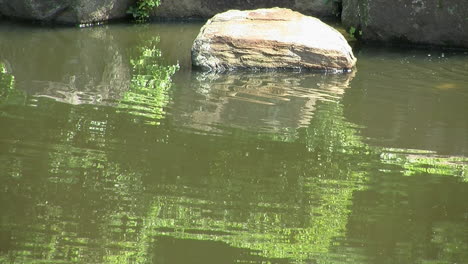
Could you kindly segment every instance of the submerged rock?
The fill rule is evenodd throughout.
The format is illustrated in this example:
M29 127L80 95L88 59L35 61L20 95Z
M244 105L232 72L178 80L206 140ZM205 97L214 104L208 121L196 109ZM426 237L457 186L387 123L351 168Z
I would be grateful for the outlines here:
M351 48L344 37L336 30L322 22L317 18L306 16L288 9L277 8L244 11L232 10L216 15L203 26L192 47L192 62L194 66L213 71L221 71L246 68L252 69L276 69L280 68L324 70L329 71L347 70L352 68L356 61Z

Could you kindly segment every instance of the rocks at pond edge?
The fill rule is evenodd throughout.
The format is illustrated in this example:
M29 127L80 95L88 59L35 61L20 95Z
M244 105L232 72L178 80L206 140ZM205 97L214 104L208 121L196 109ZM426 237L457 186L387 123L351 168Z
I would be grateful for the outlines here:
M168 1L161 1L161 5L155 9L152 15L156 17L173 18L210 18L219 13L234 9L246 10L262 8L278 7L289 8L307 15L321 18L336 19L338 12L339 14L340 5L337 1L321 0L295 0L291 1L277 0L245 0L241 1L225 0L172 0Z
M468 48L468 1L464 0L439 0L427 1L423 0L401 1L375 0L343 0L342 21L344 26L348 28L353 28L356 32L357 37L365 41L374 41L399 44L403 43Z
M92 0L0 0L0 15L10 18L46 22L69 24L91 23L104 21L121 18L127 16L126 12L131 5L136 1L132 0L102 0L98 1Z
M192 64L205 70L222 72L227 70L242 69L277 69L281 68L300 69L309 69L327 71L336 71L349 70L355 65L356 61L351 48L344 37L336 30L322 22L318 19L300 14L289 9L277 8L242 11L232 10L216 15L203 26L192 47Z

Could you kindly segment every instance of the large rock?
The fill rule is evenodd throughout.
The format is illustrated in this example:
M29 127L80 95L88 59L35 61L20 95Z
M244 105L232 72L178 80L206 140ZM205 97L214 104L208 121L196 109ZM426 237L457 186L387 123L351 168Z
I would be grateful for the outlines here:
M274 8L244 11L232 10L216 15L203 26L192 47L192 62L194 66L199 67L205 70L220 71L247 68L258 68L262 69L279 68L302 68L322 70L344 70L351 69L355 64L356 60L349 45L343 36L336 30L315 18L306 16L288 9Z
M102 0L98 1L94 0L0 0L0 15L11 18L26 20L71 24L91 23L121 18L127 16L126 12L131 5L136 1L134 0Z
M342 22L346 27L355 29L358 37L365 41L375 41L401 43L424 44L457 47L468 47L468 1L452 0L435 0L431 1L421 0L402 1L374 0L343 0Z
M245 10L252 9L278 7L290 8L301 13L322 18L336 18L339 7L336 1L316 0L172 0L168 1L162 1L161 5L156 10L155 8L154 16L158 17L175 18L210 18L219 13L232 9Z

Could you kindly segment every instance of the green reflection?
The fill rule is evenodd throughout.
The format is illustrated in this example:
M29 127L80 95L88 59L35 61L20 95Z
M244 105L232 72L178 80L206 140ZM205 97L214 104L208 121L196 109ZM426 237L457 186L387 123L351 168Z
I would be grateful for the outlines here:
M2 97L6 97L7 92L6 91L12 90L14 86L14 76L8 74L5 64L0 62L0 87L2 87L2 93L0 96Z
M155 37L138 47L138 52L139 56L129 61L132 67L132 76L129 90L123 96L119 103L119 107L127 110L132 114L149 118L149 123L158 124L157 120L162 119L165 115L164 107L170 102L169 90L172 85L172 76L179 68L179 64L166 66L162 64L162 55L160 50L156 48L159 41L159 37Z
M439 156L432 152L402 149L396 149L386 148L381 155L382 161L387 164L394 164L402 167L404 175L409 176L416 174L424 173L459 177L463 182L468 182L468 158L459 156Z
M11 98L16 96L14 95L18 95L18 92L14 89L15 85L15 80L14 76L8 73L6 65L4 63L0 62L0 104L3 104L9 101L14 100Z
M0 263L166 263L155 254L180 254L185 251L166 253L156 249L174 247L173 241L216 241L230 248L248 249L246 255L236 255L237 262L264 263L278 262L307 263L460 263L467 259L466 213L466 159L459 157L441 157L433 153L394 149L382 149L365 144L354 124L345 120L340 96L321 98L314 105L313 116L299 128L260 133L254 129L223 127L218 134L198 133L173 126L163 110L171 100L171 78L178 66L163 66L161 54L156 47L158 40L154 39L141 46L139 55L132 61L133 74L130 89L116 108L94 105L69 105L42 98L26 105L26 96L16 90L14 77L2 66L0 76L1 91L0 144ZM201 81L209 88L217 84ZM152 126L162 118L167 118L158 126Z
M370 151L355 134L355 130L345 121L336 117L342 110L340 104L332 102L322 102L320 106L320 111L309 126L298 130L300 137L293 143L286 137L282 142L278 136L266 141L264 136L254 145L247 144L231 149L220 139L210 139L215 141L208 143L206 137L189 138L200 142L196 144L183 140L189 149L196 149L209 144L213 149L204 153L205 157L198 162L206 164L206 168L195 167L189 172L183 172L179 182L174 184L160 183L155 190L153 201L144 219L135 252L108 257L109 263L139 258L144 255L152 238L166 236L182 239L218 241L223 242L233 247L247 248L268 259L288 259L301 262L312 258L322 263L331 263L328 255L333 238L344 236L353 192L361 189L366 180L364 171L360 168L357 161L369 159ZM235 143L258 137L257 133L242 131L231 130ZM202 187L190 183L190 177L199 177L199 180L206 182ZM298 155L289 158L279 153L278 149ZM174 156L167 152L168 159L174 159L184 164L184 160ZM167 172L171 175L179 173L175 170ZM269 178L273 186L264 181Z
M343 110L339 102L320 101L309 126L296 129L295 138L270 136L231 128L229 137L195 135L176 131L164 126L149 130L148 126L132 127L133 120L107 108L80 107L54 103L46 107L40 104L35 113L47 123L55 118L44 114L52 110L67 114L59 118L59 126L47 130L55 136L47 142L34 147L24 142L10 145L10 153L17 152L20 156L6 155L7 162L2 165L2 170L8 173L1 178L8 188L3 194L2 212L19 212L6 206L16 199L23 199L20 220L8 213L3 215L2 232L14 232L15 246L0 258L5 263L35 263L38 259L68 263L84 262L119 263L157 263L150 253L159 236L168 236L180 239L219 241L233 247L246 248L267 259L285 258L295 262L335 263L334 239L345 237L355 193L364 189L369 180L369 165L383 167L390 162L400 168L410 168L406 164L415 157L399 153L396 158L390 158L379 149L364 144L352 125L342 118ZM447 162L433 158L434 165L445 169L428 173L455 175L462 172L456 168L446 169ZM448 241L438 225L434 225L437 234L433 243ZM466 245L457 239L451 240L454 248ZM111 150L113 140L121 143L117 151ZM133 149L142 147L153 149L150 153ZM118 126L129 127L125 133L119 133ZM41 134L30 139L34 142L45 136ZM27 163L30 156L41 162ZM347 264L357 260L350 255ZM33 122L26 125L35 127L39 124ZM14 164L19 164L13 173ZM29 232L20 232L25 227ZM20 129L15 132L26 133Z

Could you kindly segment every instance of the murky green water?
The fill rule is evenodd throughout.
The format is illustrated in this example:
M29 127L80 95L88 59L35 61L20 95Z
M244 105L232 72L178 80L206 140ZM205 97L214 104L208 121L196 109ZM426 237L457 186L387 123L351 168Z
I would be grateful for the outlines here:
M357 72L347 75L328 75L308 73L237 73L213 75L190 71L190 48L201 24L116 25L81 29L50 29L21 27L5 23L0 25L0 190L0 263L354 263L468 263L468 54L462 52L376 49L366 48L356 51L358 61Z

